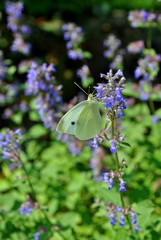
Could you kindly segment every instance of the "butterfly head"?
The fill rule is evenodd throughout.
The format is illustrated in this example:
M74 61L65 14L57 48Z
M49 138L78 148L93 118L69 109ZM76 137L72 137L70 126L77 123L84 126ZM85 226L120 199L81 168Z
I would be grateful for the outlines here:
M88 97L89 98L86 100L92 101L90 100L94 100L94 98L93 94L89 94Z

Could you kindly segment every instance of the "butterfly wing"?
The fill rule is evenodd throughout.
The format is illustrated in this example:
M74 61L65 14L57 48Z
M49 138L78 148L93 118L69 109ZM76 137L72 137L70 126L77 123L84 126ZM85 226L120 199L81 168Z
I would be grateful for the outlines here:
M84 101L83 101L75 106L64 115L60 120L57 126L56 131L69 134L75 135L75 131L77 123L78 118L83 109L87 103L88 101L86 100Z
M86 105L85 106L81 112L78 118L76 126L75 133L76 137L81 140L86 140L90 139L94 137L101 131L102 125L102 119L99 111L98 104L96 101L87 101Z

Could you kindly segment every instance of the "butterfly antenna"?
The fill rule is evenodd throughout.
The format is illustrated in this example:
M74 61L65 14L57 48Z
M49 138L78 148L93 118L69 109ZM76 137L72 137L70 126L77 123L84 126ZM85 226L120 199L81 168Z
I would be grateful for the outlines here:
M76 82L73 83L79 88L87 95L88 95Z

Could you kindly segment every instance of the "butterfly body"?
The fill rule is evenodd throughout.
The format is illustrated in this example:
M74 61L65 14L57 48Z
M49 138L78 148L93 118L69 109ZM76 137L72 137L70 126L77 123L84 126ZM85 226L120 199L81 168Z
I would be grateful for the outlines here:
M66 113L60 120L57 126L56 131L74 135L79 139L82 140L86 140L90 139L94 137L101 131L102 125L102 119L99 110L98 105L98 101L94 100L92 94L88 95L88 99L79 103Z

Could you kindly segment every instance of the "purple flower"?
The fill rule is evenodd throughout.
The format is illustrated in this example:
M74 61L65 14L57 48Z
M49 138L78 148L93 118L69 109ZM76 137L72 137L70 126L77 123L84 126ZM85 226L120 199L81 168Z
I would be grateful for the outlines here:
M132 54L136 53L139 53L143 50L144 46L144 42L141 40L139 41L133 42L128 45L127 48L127 49L129 53L134 53Z
M142 26L143 23L144 25L144 23L153 21L155 17L155 15L147 12L143 9L144 10L134 10L129 12L128 18L129 22L130 20L131 26L136 28L137 27Z
M34 240L39 240L39 238L41 234L40 232L36 232L34 235Z
M119 183L120 186L119 191L122 192L126 191L125 184L126 186L126 182L121 178L119 178L120 184Z
M136 232L140 232L140 228L139 228L138 224L134 224L134 228Z
M82 60L83 58L83 53L81 49L79 48L79 44L81 43L83 39L83 35L82 28L78 26L77 26L73 23L67 23L69 24L65 24L62 26L62 30L64 33L64 38L67 42L66 46L68 50L68 57L74 60L78 60L76 59Z
M20 33L16 33L15 36L15 38L13 42L11 47L11 51L15 52L17 51L23 53L23 54L28 55L30 52L31 48L31 44L29 43L25 43L25 41L23 39L21 34Z
M106 58L110 58L113 57L114 54L121 44L121 41L114 36L116 35L110 34L106 40L105 39L103 43L104 47L108 48L109 49L104 51L104 55Z
M108 189L111 190L112 189L114 184L113 180L114 180L111 176L111 174L110 174L106 172L107 173L103 173L103 180L102 178L103 181L108 183Z
M111 219L110 223L111 225L115 225L116 223L115 217L116 219L116 217L114 213L111 213L109 216L110 220Z
M81 78L82 81L84 81L89 77L90 73L90 71L87 65L83 65L80 69L77 70L77 76Z
M134 73L135 78L137 78L137 79L141 77L146 81L151 80L149 81L155 80L153 79L157 76L159 69L159 64L161 60L161 56L156 54L147 54L145 57L138 60L138 66L135 70Z
M109 174L110 173L107 172L103 173L103 180L104 182L108 182L109 180Z
M125 226L126 225L125 222L125 216L122 214L120 217L120 223L118 223L122 226Z
M112 153L116 153L117 151L117 147L116 149L117 144L115 140L111 140L110 143L110 147L111 145L110 150Z
M20 151L19 142L21 141L21 137L22 133L20 129L13 131L9 129L7 130L7 134L0 134L0 148L2 148L2 159L6 160L7 159L11 160L9 161L14 161L19 164L19 157Z
M152 118L152 122L153 124L157 123L160 119L161 118L157 115L153 115Z
M122 208L119 206L117 206L116 209L117 212L122 212Z
M30 202L25 202L19 210L20 211L20 215L24 215L29 216L31 213L33 209L30 204Z
M107 108L112 108L114 105L114 97L112 96L108 97L103 97L102 99L104 103L104 106Z
M116 116L117 118L122 117L126 116L124 115L126 114L122 112L123 108L124 107L119 107L117 110L117 115Z
M3 58L3 53L0 49L0 78L4 79L5 78L8 71L8 69L5 62ZM1 85L1 81L0 83Z
M83 54L81 50L72 50L74 49L68 51L68 57L74 60L78 60L76 59L82 60L83 58Z
M137 214L135 212L131 211L130 214L132 222L133 225L136 232L139 232L140 230L139 225L138 227L138 223L136 219Z
M98 147L98 143L99 137L97 136L93 138L93 142L92 140L90 144L93 148L97 148Z
M108 189L111 190L112 189L114 184L113 179L114 178L110 178L108 181Z
M20 32L23 34L31 34L32 32L31 28L30 27L26 25L22 25L20 28Z
M122 111L122 110L126 108L126 104L127 100L123 98L122 92L125 87L124 83L125 79L121 70L118 70L114 75L111 69L105 76L105 74L101 74L101 77L105 78L108 81L107 84L98 84L98 86L94 87L96 89L97 93L96 92L96 97L102 100L102 102L107 110L108 108L107 115L110 118L108 119L114 118L112 119L125 116L124 112L123 114Z
M122 101L124 99L122 95L122 91L118 86L115 91L116 97L116 101Z
M110 68L114 70L114 69L118 70L117 69L123 68L123 51L120 51L114 58L112 62L110 64Z

